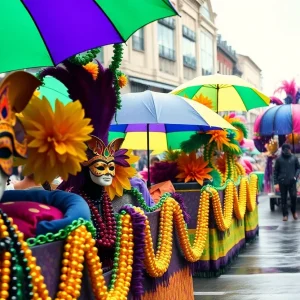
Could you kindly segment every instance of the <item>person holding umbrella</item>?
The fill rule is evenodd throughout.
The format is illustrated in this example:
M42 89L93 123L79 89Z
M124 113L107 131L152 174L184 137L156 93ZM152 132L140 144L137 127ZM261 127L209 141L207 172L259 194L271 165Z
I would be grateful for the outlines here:
M288 191L291 199L291 210L294 220L297 220L298 218L296 211L297 191L296 186L297 179L300 173L300 167L299 162L297 157L291 153L291 146L288 144L282 144L282 151L281 156L278 157L275 164L274 175L274 181L275 187L279 185L279 189L281 194L282 207L283 217L283 221L287 221L288 219L287 197Z

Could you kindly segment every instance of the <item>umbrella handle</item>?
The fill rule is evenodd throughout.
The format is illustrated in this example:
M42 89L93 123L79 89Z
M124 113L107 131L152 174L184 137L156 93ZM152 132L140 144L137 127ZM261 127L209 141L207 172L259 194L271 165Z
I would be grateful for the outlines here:
M147 167L148 171L146 172L148 172L147 187L149 188L151 187L150 172L150 126L151 125L147 124Z

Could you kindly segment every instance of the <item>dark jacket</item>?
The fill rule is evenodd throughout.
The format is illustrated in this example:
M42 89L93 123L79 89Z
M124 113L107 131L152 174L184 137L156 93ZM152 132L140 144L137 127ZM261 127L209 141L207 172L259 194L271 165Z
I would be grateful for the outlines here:
M294 183L297 181L293 178L298 178L298 177L300 173L300 167L299 162L297 157L293 155L286 155L282 154L276 161L275 165L274 174L274 184L280 184L289 185Z

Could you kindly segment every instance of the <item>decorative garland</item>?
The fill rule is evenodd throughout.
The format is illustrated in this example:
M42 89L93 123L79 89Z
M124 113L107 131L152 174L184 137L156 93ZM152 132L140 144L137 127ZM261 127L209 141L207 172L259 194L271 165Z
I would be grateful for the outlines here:
M152 277L160 277L168 270L172 254L173 234L174 225L177 232L181 249L185 258L190 262L195 262L200 259L205 246L208 232L209 212L209 200L212 196L214 212L219 230L224 230L228 229L232 220L232 211L236 214L238 218L242 218L245 211L245 200L248 211L253 211L256 205L257 185L257 175L251 175L249 181L241 179L240 196L239 200L233 181L227 183L223 215L220 200L217 196L217 190L207 185L201 195L197 219L196 234L194 242L190 244L186 223L179 203L170 197L160 202L161 208L158 248L155 255L149 221L142 208L126 206L121 209L120 213L116 215L116 244L111 282L107 288L103 275L102 267L93 235L81 221L72 224L73 228L66 239L64 250L61 273L61 281L56 299L78 298L80 294L83 262L86 261L95 299L126 299L131 284L133 294L138 298L143 294L142 277L144 261L146 270ZM10 221L4 213L1 220L1 238L5 239L12 235L12 251L9 255L4 245L4 253L2 257L0 294L5 299L20 299L12 295L25 291L27 299L37 298L50 299L40 268L36 266L36 260L32 255L27 243L23 242L23 234L15 230L17 226L12 227ZM14 277L9 276L9 263L19 262L22 268ZM21 274L27 274L27 280L22 278Z
M93 201L82 191L79 193L82 198L84 198L88 205L91 212L92 218L93 223L96 229L96 243L97 247L111 248L114 247L116 239L116 223L113 208L110 199L108 195L104 190L101 198L95 202L95 200ZM95 205L101 205L102 209L102 217L99 212L99 211Z
M75 63L74 64L83 66L88 64L89 63L93 61L101 51L101 49L99 48L94 48L96 49L92 49L82 54L79 54L72 57L68 59L71 63Z
M114 44L114 54L112 58L112 61L109 67L109 68L112 72L114 75L114 86L116 94L117 100L116 109L120 109L122 107L121 102L121 94L120 90L121 88L119 84L118 85L118 80L121 72L119 70L120 65L121 65L123 54L123 45L121 44Z
M69 234L77 228L83 225L87 228L87 229L92 235L94 238L96 235L96 230L92 223L81 218L77 219L79 220L74 220L71 225L66 226L66 228L60 230L56 233L48 233L44 235L38 235L37 237L33 238L27 238L26 243L30 246L28 247L33 247L37 245L41 245L56 241L62 240L66 239Z

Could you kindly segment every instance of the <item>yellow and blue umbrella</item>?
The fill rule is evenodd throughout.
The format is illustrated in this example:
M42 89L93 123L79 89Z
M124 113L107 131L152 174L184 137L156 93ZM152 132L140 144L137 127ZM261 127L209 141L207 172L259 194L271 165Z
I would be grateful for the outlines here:
M247 111L255 108L268 106L270 102L270 98L265 95L253 86L239 77L231 75L226 75L216 74L218 75L200 76L181 85L172 91L171 94L182 96L191 99L196 99L202 95L209 98L211 102L212 109L217 112L226 111Z

